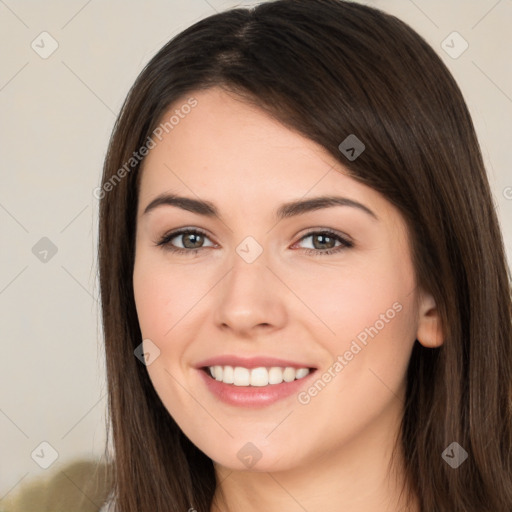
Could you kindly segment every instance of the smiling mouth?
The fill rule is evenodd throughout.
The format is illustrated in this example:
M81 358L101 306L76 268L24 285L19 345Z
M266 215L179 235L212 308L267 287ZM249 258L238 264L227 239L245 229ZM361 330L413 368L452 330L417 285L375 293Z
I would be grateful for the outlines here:
M315 370L315 368L271 367L265 367L247 368L239 366L219 366L218 365L200 368L213 379L222 383L242 387L261 387L270 386L302 379L307 376Z

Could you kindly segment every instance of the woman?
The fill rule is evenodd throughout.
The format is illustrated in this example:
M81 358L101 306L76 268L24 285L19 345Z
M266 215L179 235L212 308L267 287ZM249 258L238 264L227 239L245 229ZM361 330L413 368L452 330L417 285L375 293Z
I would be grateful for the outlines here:
M512 511L511 452L511 394L512 348L510 281L502 240L476 135L460 90L441 60L423 39L400 20L367 6L336 0L276 0L251 9L235 9L206 18L179 34L159 51L138 77L123 107L110 142L101 186L99 260L113 446L113 501L118 512L303 510L314 511Z

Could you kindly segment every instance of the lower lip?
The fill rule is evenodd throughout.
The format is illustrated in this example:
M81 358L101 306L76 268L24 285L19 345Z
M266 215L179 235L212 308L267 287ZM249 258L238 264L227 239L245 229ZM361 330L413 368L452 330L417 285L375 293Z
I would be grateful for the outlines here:
M258 387L259 386L236 386L233 384L226 384L209 376L203 369L198 370L200 374L210 392L223 402L232 405L243 407L257 407L270 405L293 394L297 394L315 372L313 369L306 377L289 382Z

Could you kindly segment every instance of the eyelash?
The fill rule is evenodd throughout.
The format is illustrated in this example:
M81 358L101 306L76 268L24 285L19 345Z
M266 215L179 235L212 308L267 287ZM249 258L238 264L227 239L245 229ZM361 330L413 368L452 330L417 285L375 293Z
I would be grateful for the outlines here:
M354 244L333 231L328 229L324 229L317 231L312 231L304 235L299 241L299 242L313 235L327 235L342 243L340 245L334 248L324 250L310 249L303 249L307 255L322 256L337 253L345 249L352 248ZM190 229L184 228L184 229L173 231L163 236L156 244L166 250L178 254L196 254L205 247L190 249L177 248L169 243L172 239L184 234L199 234L207 237L206 233L197 229Z

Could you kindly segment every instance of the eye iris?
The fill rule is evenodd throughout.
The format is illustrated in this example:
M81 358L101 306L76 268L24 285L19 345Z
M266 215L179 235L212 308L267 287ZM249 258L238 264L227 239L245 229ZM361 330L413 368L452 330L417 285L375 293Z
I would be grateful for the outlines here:
M196 233L188 233L182 235L184 247L189 248L196 248L201 247L201 243L203 242L204 236L200 234ZM187 245L186 240L189 238L195 239L195 245L191 246ZM194 242L191 243L194 244Z
M330 248L334 248L335 239L334 238L324 234L313 235L313 244L315 248L320 249ZM321 245L317 247L316 240L319 239L323 240L324 245L320 244ZM326 247L325 242L326 239L331 241L333 244Z

